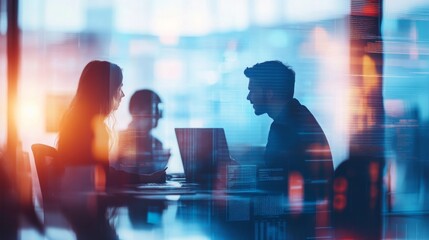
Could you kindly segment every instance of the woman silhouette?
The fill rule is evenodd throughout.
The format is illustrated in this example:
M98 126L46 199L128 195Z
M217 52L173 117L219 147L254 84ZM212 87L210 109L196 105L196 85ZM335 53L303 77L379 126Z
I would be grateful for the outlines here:
M61 209L76 234L77 239L119 239L114 228L109 221L106 203L95 194L87 194L105 190L105 186L142 182L156 182L165 181L165 171L161 171L151 174L144 175L124 172L115 169L110 165L109 153L114 144L112 130L105 122L113 116L113 112L118 109L121 100L124 96L122 89L122 82L123 78L122 71L118 65L105 61L91 61L83 69L74 98L60 125L57 146L59 160L64 172L61 180L60 201Z
M165 180L165 171L161 171L145 175L131 174L119 171L109 165L109 154L114 142L112 130L106 123L108 119L113 117L113 112L118 109L121 99L125 96L122 90L123 80L122 69L118 65L105 61L91 61L86 65L81 74L76 93L70 106L63 118L60 127L58 138L57 147L61 161L64 167L70 166L89 165L95 165L102 168L107 178L108 184L113 184L143 182L159 182Z

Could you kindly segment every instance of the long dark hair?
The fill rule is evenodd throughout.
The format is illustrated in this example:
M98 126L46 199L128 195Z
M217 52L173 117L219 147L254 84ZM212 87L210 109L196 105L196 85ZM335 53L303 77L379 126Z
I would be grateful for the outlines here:
M77 90L74 98L70 107L70 110L75 110L83 114L88 114L92 116L96 115L107 116L111 113L113 105L113 97L120 86L121 86L123 77L121 68L117 65L106 61L91 61L86 65L81 74Z
M84 141L76 139L78 134L83 134L90 138L86 140L92 143L93 131L92 121L96 119L104 119L110 116L114 108L114 98L121 86L123 78L121 69L118 65L105 61L91 61L86 65L81 74L76 93L72 102L62 119L60 126L57 144L59 150L70 147L77 148L76 144ZM105 129L107 130L110 135L109 129Z

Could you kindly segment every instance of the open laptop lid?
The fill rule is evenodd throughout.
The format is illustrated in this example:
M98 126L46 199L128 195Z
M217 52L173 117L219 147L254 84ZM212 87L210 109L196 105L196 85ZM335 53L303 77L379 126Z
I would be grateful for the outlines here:
M186 181L193 183L197 183L205 187L211 187L212 181L216 176L217 172L217 163L222 160L229 159L229 151L225 135L223 128L176 128L175 131L180 153L182 159Z

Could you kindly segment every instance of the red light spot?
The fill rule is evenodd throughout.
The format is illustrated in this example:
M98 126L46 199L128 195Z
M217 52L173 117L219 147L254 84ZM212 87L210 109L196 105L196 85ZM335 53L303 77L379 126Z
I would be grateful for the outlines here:
M374 183L375 182L377 182L379 174L379 164L376 162L371 162L369 166L369 173L370 181Z
M376 185L374 184L372 184L370 188L370 196L373 200L374 199L377 197L378 193L378 189Z
M362 12L364 16L378 16L378 10L376 6L377 5L371 4L369 4L364 7L363 6Z
M343 194L337 194L334 196L333 203L334 210L340 211L344 210L347 204L347 200L345 195Z
M339 177L335 179L334 182L333 189L334 187L334 192L338 193L342 193L346 192L348 185L348 184L347 180L343 177Z
M289 177L289 190L288 188L289 196L289 201L291 205L291 211L295 213L298 213L302 212L303 203L304 195L304 181L302 175L298 172L290 172Z

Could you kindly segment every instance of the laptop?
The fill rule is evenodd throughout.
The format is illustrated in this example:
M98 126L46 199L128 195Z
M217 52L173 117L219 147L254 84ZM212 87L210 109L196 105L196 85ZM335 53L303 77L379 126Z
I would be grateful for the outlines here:
M175 128L175 132L184 169L186 183L195 183L204 188L211 188L214 181L218 175L218 164L220 161L229 160L229 151L228 146L223 128Z
M256 165L240 165L233 161L230 163L230 154L224 130L223 128L175 128L175 132L184 169L185 181L180 183L173 181L169 181L163 184L142 184L138 188L147 190L152 189L175 190L178 188L186 188L193 189L197 188L211 190L218 190L222 191L226 190L230 193L253 193L257 191L256 186Z
M145 192L149 193L153 190L167 191L176 190L201 188L204 189L211 189L215 178L219 176L217 169L218 162L229 158L229 151L225 135L223 128L175 128L175 132L184 169L185 181L175 181L171 179L164 183L151 183L139 184L136 186L138 190L145 190Z

